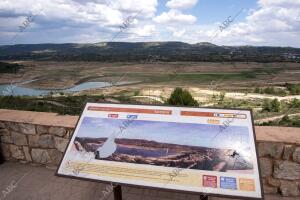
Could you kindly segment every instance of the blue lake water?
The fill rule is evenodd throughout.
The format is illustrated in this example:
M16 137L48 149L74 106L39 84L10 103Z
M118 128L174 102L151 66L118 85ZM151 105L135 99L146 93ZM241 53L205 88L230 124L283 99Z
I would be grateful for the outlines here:
M67 89L58 90L52 89L54 90L44 89L36 89L23 87L20 85L24 85L24 83L14 85L8 84L4 84L0 85L0 96L11 96L9 95L16 96L43 96L49 94L50 92L59 93L59 92L70 93L79 92L84 90L91 89L102 88L111 86L111 83L105 82L86 82ZM120 82L117 84L115 84L115 86L125 84L129 82Z
M121 146L118 146L116 152L114 153L120 153L130 155L146 157L159 157L171 155L171 154L167 152L167 149L147 150L149 149L133 148L134 147L130 148Z

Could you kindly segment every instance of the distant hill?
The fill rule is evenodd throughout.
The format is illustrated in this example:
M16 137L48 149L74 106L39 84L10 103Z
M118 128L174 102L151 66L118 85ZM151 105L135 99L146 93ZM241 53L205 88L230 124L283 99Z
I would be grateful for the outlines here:
M0 60L40 60L63 61L105 61L109 62L128 61L149 62L162 61L166 62L181 61L207 61L211 62L230 61L237 61L270 62L280 62L284 61L295 62L300 62L300 48L284 47L266 47L262 46L258 47L252 46L219 46L205 42L195 44L191 44L180 42L140 42L136 43L118 42L100 42L102 43L86 44L67 43L65 44L25 44L0 46Z

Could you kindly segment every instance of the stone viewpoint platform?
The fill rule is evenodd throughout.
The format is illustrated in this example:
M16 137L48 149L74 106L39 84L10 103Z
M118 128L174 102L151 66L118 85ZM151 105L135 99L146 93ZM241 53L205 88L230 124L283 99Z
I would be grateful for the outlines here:
M0 146L7 162L4 164L0 165L0 200L7 199L14 199L21 200L26 199L57 200L97 199L101 200L113 198L109 191L111 190L110 186L105 184L54 177L55 170L62 156L77 121L78 116L62 116L52 113L30 112L26 111L0 110ZM266 199L300 199L300 128L268 127L255 127L264 192L266 195ZM179 193L145 189L129 187L123 187L123 191L124 199L141 199L145 200L160 199L199 199L199 197L194 195ZM221 198L211 198L216 200Z

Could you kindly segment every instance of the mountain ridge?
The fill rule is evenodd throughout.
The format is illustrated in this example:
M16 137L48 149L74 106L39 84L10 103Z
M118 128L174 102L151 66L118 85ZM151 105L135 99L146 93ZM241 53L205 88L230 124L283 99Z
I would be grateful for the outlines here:
M57 44L53 43L37 44L21 44L0 46L0 60L37 60L70 61L107 61L111 62L126 61L148 62L159 61L163 62L184 61L207 61L215 62L232 61L275 62L280 62L284 61L291 62L300 62L300 48L288 47L256 46L220 46L207 42L202 42L194 44L191 44L178 41L173 41L171 42L109 42L87 43L67 43Z

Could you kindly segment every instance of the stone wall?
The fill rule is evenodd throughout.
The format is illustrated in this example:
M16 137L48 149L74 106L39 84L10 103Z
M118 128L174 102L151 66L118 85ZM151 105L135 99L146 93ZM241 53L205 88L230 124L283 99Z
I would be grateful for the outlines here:
M1 121L0 125L1 145L4 158L7 160L19 161L23 163L33 162L32 163L44 164L48 166L54 166L58 165L61 159L70 137L72 133L73 129L64 127L48 126L32 124L13 122L5 122Z
M283 196L300 196L300 145L296 145L284 143L260 142L258 144L258 149L260 165L261 173L263 180L264 192L267 194L274 194L279 193Z
M76 116L61 116L51 113L45 113L22 111L0 110L0 146L6 160L18 161L22 163L30 163L41 164L49 167L53 167L57 166L62 157L64 151L75 127L78 117ZM270 127L255 127L261 172L263 180L262 180L265 194L275 194L279 193L283 196L300 196L300 129L296 128Z

